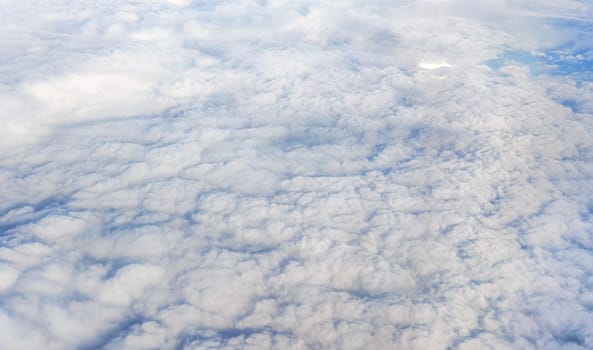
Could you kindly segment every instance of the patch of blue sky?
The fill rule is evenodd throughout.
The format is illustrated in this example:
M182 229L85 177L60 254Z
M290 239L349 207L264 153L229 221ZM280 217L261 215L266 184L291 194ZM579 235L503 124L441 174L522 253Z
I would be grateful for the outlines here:
M580 111L579 110L580 106L579 105L576 101L567 99L559 102L564 106L569 108L574 112Z
M593 24L586 22L570 20L555 20L549 22L560 32L567 32L571 40L559 46L545 49L536 52L521 50L508 50L498 57L484 62L488 66L496 70L508 65L515 64L523 65L529 68L531 76L545 75L560 76L569 76L573 78L577 81L588 81L593 80L593 43L590 39L593 32Z
M512 51L505 51L502 55L495 59L483 62L493 69L498 70L503 67L512 64L516 64L523 65L528 67L532 76L536 76L544 74L558 76L572 76L576 81L593 80L593 50L574 50L569 46L565 46L542 51L544 52Z
M546 57L550 63L551 68L548 74L555 75L568 75L572 76L578 80L593 80L593 50L572 50L569 48L560 48L547 51L546 53Z

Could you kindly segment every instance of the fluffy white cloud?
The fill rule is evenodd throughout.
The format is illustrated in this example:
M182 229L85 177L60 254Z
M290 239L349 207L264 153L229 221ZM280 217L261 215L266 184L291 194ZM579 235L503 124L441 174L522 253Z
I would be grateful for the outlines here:
M582 68L590 64L589 28L580 21L592 8L586 1L486 1L479 5L468 1L136 1L35 1L6 1L0 14L0 118L4 126L0 134L0 344L7 349L201 349L222 348L451 349L500 348L524 349L589 348L593 346L593 184L593 88Z

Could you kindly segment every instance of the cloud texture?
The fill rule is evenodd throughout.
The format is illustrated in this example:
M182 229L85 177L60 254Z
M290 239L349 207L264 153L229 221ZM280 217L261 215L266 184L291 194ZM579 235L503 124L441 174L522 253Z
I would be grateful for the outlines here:
M161 1L2 1L0 16L0 186L0 343L3 349L582 349L593 348L593 85L589 73L593 60L590 43L592 8L588 1L484 1L480 6L468 1Z

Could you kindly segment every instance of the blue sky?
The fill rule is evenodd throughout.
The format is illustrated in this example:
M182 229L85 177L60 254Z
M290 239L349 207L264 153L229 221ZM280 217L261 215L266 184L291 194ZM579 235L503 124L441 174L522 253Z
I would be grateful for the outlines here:
M0 175L0 343L4 349L483 349L587 349L593 347L593 94L590 3L576 0L485 1L478 4L465 0L371 1L197 1L193 0L16 2L5 0L0 13Z

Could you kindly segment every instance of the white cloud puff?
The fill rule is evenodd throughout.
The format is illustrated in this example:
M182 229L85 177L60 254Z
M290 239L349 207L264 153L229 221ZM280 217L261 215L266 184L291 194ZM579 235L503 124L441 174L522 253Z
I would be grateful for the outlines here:
M0 132L0 339L2 349L396 349L548 349L593 347L593 184L593 88L582 68L588 64L592 47L582 38L591 31L581 20L592 8L586 1L487 1L481 7L467 1L235 1L138 1L129 3L62 1L3 2L0 32L0 119L5 126Z

